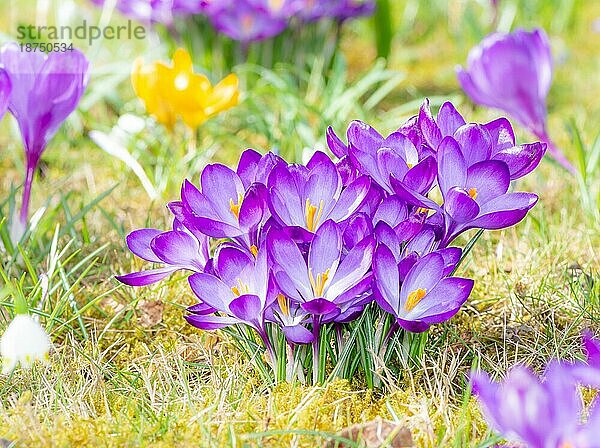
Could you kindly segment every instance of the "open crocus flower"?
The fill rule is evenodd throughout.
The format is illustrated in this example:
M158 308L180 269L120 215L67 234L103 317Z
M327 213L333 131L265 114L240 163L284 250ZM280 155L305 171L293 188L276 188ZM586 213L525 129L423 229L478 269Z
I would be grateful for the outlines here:
M127 236L127 244L130 250L137 256L147 261L165 265L165 267L137 272L115 277L121 282L131 286L144 286L158 282L178 270L187 270L193 272L203 272L209 260L209 242L208 237L201 235L194 235L176 221L173 230L165 232L157 229L142 229L134 231Z
M548 145L551 155L566 168L573 171L573 167L558 148L553 145L548 135L546 122L547 118L546 99L551 86L553 67L551 50L547 35L542 29L536 29L530 32L523 30L517 30L512 33L494 33L488 36L477 46L470 51L466 69L457 68L458 79L463 89L472 100L481 105L497 108L508 113Z
M440 108L437 116L435 119L430 111L429 100L424 100L416 120L419 134L422 138L422 143L435 152L445 137L453 137L459 144L468 166L484 160L499 160L507 163L512 181L526 175L536 168L544 155L547 147L545 143L537 142L529 144L516 145L514 131L509 121L504 118L500 118L485 124L467 123L451 102L445 102Z
M375 299L384 310L394 316L400 326L412 332L421 332L427 330L430 325L444 322L456 314L471 292L473 285L473 280L455 277L447 277L452 271L458 260L452 252L447 251L439 251L430 253L417 261L404 276L402 265L398 263L396 257L386 245L378 244L373 261L374 282L373 287Z
M259 235L270 215L267 204L267 193L266 188L263 184L256 182L245 188L242 178L233 170L223 165L213 164L206 167L202 173L200 181L201 185L201 191L188 181L184 182L181 194L184 220L186 227L216 238L231 238L241 246L255 255L260 242Z
M78 50L66 52L52 52L47 55L40 51L23 52L17 44L9 43L4 45L0 51L0 64L10 79L12 87L8 108L17 121L20 129L26 156L26 172L20 220L21 231L16 233L18 238L26 228L31 190L35 172L43 152L64 121L76 108L86 88L89 76L89 65L85 56Z
M37 361L46 362L51 348L51 343L47 334L40 324L28 314L17 314L0 339L0 352L3 362L3 373L10 373L19 363L22 367L27 368Z
M189 310L192 314L186 316L187 321L196 327L207 330L212 330L239 323L247 324L256 330L272 353L271 345L265 332L265 313L267 309L276 299L276 290L269 274L269 268L266 248L262 244L255 257L233 246L221 246L215 257L214 266L214 275L206 273L197 273L190 276L188 280L192 290L204 306L210 307L225 315L210 315L203 313L197 313L193 307Z
M486 372L476 372L471 375L473 391L481 403L485 417L494 429L511 442L521 443L530 448L597 447L600 439L600 407L596 404L592 405L587 421L583 424L581 418L583 410L582 401L577 388L579 384L587 387L600 388L597 379L600 375L600 369L591 362L588 366L581 362L567 363L551 360L541 379L525 366L514 366L501 384L492 381ZM583 368L594 372L596 377L591 385L572 373ZM598 350L600 343L590 339L585 342Z
M179 116L189 128L195 129L211 117L236 105L239 97L238 84L238 79L236 75L230 74L213 87L207 77L201 74L194 73L191 57L188 52L180 48L175 53L173 57L173 65L169 66L159 61L145 65L141 59L136 60L132 72L132 84L137 95L144 103L147 111L151 114L161 123L169 128L173 128Z
M371 281L369 272L375 244L371 236L358 243L342 260L342 237L340 227L333 221L328 219L317 231L310 246L306 261L297 245L286 233L276 230L271 231L268 240L269 249L273 262L273 271L277 284L285 296L300 304L305 311L313 315L320 316L339 313L355 302L369 287Z
M511 226L522 220L537 201L537 195L530 193L508 193L510 182L510 174L508 166L503 162L496 160L486 160L475 163L469 167L460 145L453 137L445 137L438 147L438 179L444 202L442 207L430 199L410 191L398 182L394 183L396 193L410 203L426 209L435 210L443 214L445 225L444 237L440 243L440 247L445 247L461 233L472 228L499 229Z
M341 177L334 163L323 153L317 152L306 166L278 164L272 171L268 179L269 199L270 208L273 216L280 225L284 226L289 233L299 240L309 241L324 222L330 219L338 223L347 219L359 208L369 191L370 181L366 176L359 177L343 189Z

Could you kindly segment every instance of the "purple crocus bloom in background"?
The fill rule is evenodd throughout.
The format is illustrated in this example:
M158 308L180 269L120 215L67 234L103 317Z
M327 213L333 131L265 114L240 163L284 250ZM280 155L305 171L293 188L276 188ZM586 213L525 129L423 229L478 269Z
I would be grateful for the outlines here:
M9 76L12 87L8 108L17 121L20 129L26 156L26 174L20 218L20 224L23 231L26 227L31 188L35 172L41 156L48 143L68 116L73 112L85 90L89 76L89 63L85 56L78 50L66 52L52 52L47 55L41 52L22 52L18 45L13 42L4 45L0 51L0 64Z
M202 235L198 237L192 234L175 220L174 230L166 232L155 229L142 229L134 231L128 235L126 240L129 248L135 255L147 261L167 265L161 268L138 272L116 277L120 282L132 286L144 286L158 282L178 270L182 269L194 272L203 272L209 260L209 238Z
M494 33L488 36L477 46L470 51L466 69L458 68L457 75L462 88L473 101L481 105L497 108L508 113L548 145L551 155L563 166L574 173L574 168L558 148L554 146L547 132L547 119L546 98L551 86L553 67L551 50L547 35L542 29L536 29L530 32L523 30L517 30L512 33Z
M511 441L525 444L528 448L600 447L600 407L596 404L592 405L587 422L582 423L581 416L583 411L582 402L577 388L578 384L590 387L598 388L597 378L600 377L600 368L588 359L589 366L582 362L567 363L555 361L549 363L541 379L525 366L514 366L501 384L492 381L486 372L476 372L471 375L473 390L482 404L484 415L493 427L504 437ZM596 377L592 384L577 377L573 372L584 368L595 373ZM592 346L594 351L600 348L599 341L587 340L585 346ZM597 350L592 357L597 355Z
M289 234L300 240L309 241L322 224L329 219L339 223L349 218L361 205L369 190L370 184L369 177L361 176L344 188L341 177L334 163L323 153L317 151L307 166L278 164L272 171L269 177L268 184L270 208L273 216L278 223L286 228Z
M205 1L201 0L117 0L116 5L116 9L125 16L141 22L170 24L176 15L183 15L198 14L204 11L207 6ZM95 4L99 6L104 6L107 0L90 0Z
M8 75L4 70L0 69L0 120L2 119L7 110L9 104L10 94L12 87L10 79Z
M243 42L246 45L251 42L263 40L279 34L287 27L287 22L286 18L274 13L268 6L262 5L255 1L247 0L228 0L221 1L216 5L209 7L208 14L210 20L214 27L220 32L235 40Z
M427 330L430 325L446 321L456 314L471 292L473 285L473 280L455 277L447 277L451 272L458 261L458 257L450 250L432 252L417 261L404 276L403 265L398 263L396 257L386 245L379 244L375 252L373 263L373 271L374 277L373 290L376 301L382 309L394 316L400 326L412 332L421 332Z
M307 22L315 21L326 18L336 19L342 21L351 18L371 15L375 9L375 2L371 0L304 0L302 8L297 15L303 20Z

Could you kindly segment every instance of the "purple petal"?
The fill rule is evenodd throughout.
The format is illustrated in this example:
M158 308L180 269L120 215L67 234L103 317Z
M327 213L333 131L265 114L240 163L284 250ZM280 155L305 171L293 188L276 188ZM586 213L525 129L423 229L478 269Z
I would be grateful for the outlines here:
M538 166L546 151L547 147L545 143L536 142L536 143L508 147L497 152L492 158L506 163L510 171L511 180L520 178L528 174Z
M151 241L157 236L164 232L160 230L147 228L149 229L141 229L131 232L126 238L126 242L131 252L137 256L147 261L158 263L162 263L162 260L156 256L150 245Z
M498 152L515 146L515 135L511 124L506 118L502 117L492 121L483 125L483 127L489 134L493 145L492 158Z
M256 151L252 149L247 149L241 154L236 171L246 190L251 184L255 182L257 168L262 156Z
M202 271L206 260L202 260L200 254L200 247L198 241L186 232L177 231L163 232L151 241L151 247L158 258L167 264L185 267L192 270Z
M425 140L430 147L435 150L442 139L442 135L440 130L431 113L428 98L423 103L419 111L418 118L418 124Z
M451 102L445 102L441 107L438 113L437 118L437 123L440 129L442 137L448 136L452 136L459 127L465 125L465 121L464 119Z
M243 184L237 173L227 166L219 164L209 164L202 170L201 179L202 194L208 199L215 211L224 222L234 225L236 223L236 219L230 207L230 201L237 205L241 196L242 198L245 192Z
M396 262L398 262L402 252L402 243L398 235L393 228L386 223L381 220L375 227L374 232L374 236L377 242L385 245L389 249L396 259Z
M163 268L132 273L120 276L114 276L117 280L129 286L133 286L137 287L142 286L146 286L157 282L167 277L177 270L179 268L168 267Z
M476 194L476 201L480 204L484 204L490 200L506 193L510 185L510 174L507 165L503 162L493 160L476 163L468 169L466 185L468 189L475 188Z
M437 158L438 166L438 180L443 197L445 198L450 188L457 186L461 187L465 185L467 176L467 165L458 142L451 137L445 137L439 145Z
M375 280L374 285L376 292L375 296L378 303L388 312L395 314L399 308L400 298L400 281L398 273L398 269L396 259L391 250L386 245L379 245L376 250L373 259L373 271Z
M328 220L319 228L312 241L308 256L308 267L314 276L328 272L331 277L335 274L340 259L342 244L342 239L339 227L334 221Z
M310 283L308 275L307 265L296 243L284 233L276 230L272 230L267 237L267 241L268 249L273 261L291 280L300 293L305 297L313 296L309 288Z
M342 261L334 275L330 285L326 289L325 295L329 300L334 301L337 297L357 284L365 275L371 267L373 255L375 248L375 242L373 238L369 237L357 244L346 256Z
M441 279L444 266L444 262L443 257L436 253L430 253L418 261L411 269L401 287L400 296L401 306L404 306L409 294L421 288L429 293Z
M508 193L493 199L482 205L479 216L471 222L471 226L493 230L512 226L522 220L530 209L536 204L538 198L534 193Z
M489 134L484 127L478 124L468 124L456 130L454 137L460 146L466 162L468 166L481 161L487 160L490 158L492 149L492 141Z
M367 176L361 176L345 188L342 192L334 207L327 217L337 222L340 222L346 219L360 207L369 191L371 185L370 180Z
M216 273L223 282L231 287L236 285L242 273L244 273L242 280L248 281L248 271L253 270L254 264L254 258L245 251L233 246L225 246L221 245L217 251L215 257L214 268Z
M217 277L204 273L197 273L190 276L188 279L190 286L195 295L203 302L221 312L229 312L229 304L236 297L230 287Z
M247 295L242 295L236 298L229 304L229 308L232 314L243 322L250 323L260 326L262 307L261 299L257 296L252 294L245 294Z
M436 160L432 157L427 157L412 168L407 172L402 182L410 189L421 194L427 194L431 188L436 178Z
M423 299L409 312L401 316L406 320L419 320L425 322L430 325L443 322L451 318L457 312L467 299L473 287L474 281L470 279L466 279L455 277L443 278L432 290L427 292Z
M255 183L248 188L239 211L239 223L241 228L246 229L252 229L257 227L260 223L264 221L268 208L267 203L267 197L268 193L265 186L259 183Z
M343 243L345 248L350 249L365 238L373 233L373 229L372 222L369 216L363 213L359 213L350 219L343 233Z
M380 220L394 227L404 220L408 217L408 210L404 201L402 201L398 196L392 195L385 198L378 207L373 218L373 223L377 224Z
M463 188L453 187L447 192L444 205L444 209L452 219L459 223L464 223L472 220L477 217L480 211L480 208L478 204Z
M208 331L220 329L234 324L239 323L239 320L234 318L221 316L209 315L187 315L184 316L188 323L197 328Z
M327 143L329 148L333 154L337 157L341 159L348 154L348 148L336 134L331 126L328 126L326 133Z
M308 344L312 342L314 338L312 333L308 329L301 325L295 325L293 326L282 326L281 328L286 337L287 340L293 343L298 344Z
M338 308L337 305L323 298L317 298L310 301L302 303L302 308L307 312L314 315L323 315L335 312Z

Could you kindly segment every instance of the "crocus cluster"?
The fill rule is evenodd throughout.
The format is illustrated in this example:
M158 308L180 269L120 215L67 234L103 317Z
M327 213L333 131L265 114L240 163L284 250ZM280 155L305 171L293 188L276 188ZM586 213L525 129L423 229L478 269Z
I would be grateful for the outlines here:
M495 430L511 442L530 448L561 448L572 447L591 448L600 446L600 406L596 403L590 407L586 421L581 418L584 410L578 386L600 390L600 341L585 332L584 337L584 347L587 354L587 361L566 362L555 360L550 362L541 378L524 366L514 366L501 384L492 381L487 373L483 372L474 373L471 378L473 390L481 402L485 417Z
M128 17L147 22L170 23L175 16L201 14L207 17L216 30L235 40L248 43L269 38L279 34L293 23L306 23L326 19L332 19L341 22L355 17L373 14L376 3L372 0L207 0L116 0L116 6L119 11ZM105 5L108 0L91 0L98 5Z
M474 102L485 106L497 108L507 113L548 145L549 153L563 166L574 173L574 168L560 150L552 142L548 133L546 99L551 86L553 71L553 59L549 40L543 29L535 29L530 32L520 29L510 33L494 33L489 35L477 46L470 51L466 68L459 67L457 71L458 79L463 89Z
M211 117L236 105L239 97L238 80L236 74L230 74L214 86L204 74L195 73L190 54L185 50L181 48L174 53L172 66L167 65L157 60L145 65L141 59L136 60L132 72L132 82L135 92L144 103L148 112L154 116L159 122L172 129L179 117L190 129L195 129Z
M124 15L138 21L149 23L162 23L167 24L171 23L176 16L201 13L204 9L207 2L203 0L90 0L95 4L102 7L106 6L113 5Z
M410 332L423 332L433 324L444 322L456 314L471 292L473 280L451 276L461 260L462 248L450 246L457 236L471 228L500 229L517 224L536 203L536 194L509 191L511 181L527 174L537 166L547 147L542 143L516 145L511 123L502 118L483 125L466 122L450 102L446 102L434 118L426 100L418 114L386 138L364 122L352 121L347 132L347 144L329 128L326 141L336 160L317 150L306 165L290 164L274 153L262 155L252 149L243 152L236 170L220 164L207 165L201 174L199 187L186 180L181 188L181 200L168 204L174 216L173 230L141 229L130 234L126 240L132 253L161 267L117 277L122 282L136 287L156 282L181 269L191 273L188 282L199 303L189 308L188 323L206 331L244 323L257 331L270 355L274 356L271 327L279 328L291 346L312 342L314 362L323 325L332 325L341 333L346 325L360 317L366 307L377 306L394 320L390 334L401 328Z
M26 160L26 170L22 204L19 220L12 223L12 232L14 243L19 240L27 225L29 204L33 179L42 154L52 138L69 115L75 110L87 85L89 74L89 63L85 56L78 50L63 52L52 52L48 54L39 51L23 52L16 43L7 43L0 50L0 114L4 111L6 106L17 121L22 137Z

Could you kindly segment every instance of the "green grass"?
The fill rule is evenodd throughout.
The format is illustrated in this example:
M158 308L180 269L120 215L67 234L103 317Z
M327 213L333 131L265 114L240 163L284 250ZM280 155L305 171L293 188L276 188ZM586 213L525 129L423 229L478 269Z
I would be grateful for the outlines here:
M281 65L269 71L247 64L235 69L245 79L261 78L244 87L244 99L238 107L206 123L195 136L198 150L189 152L189 134L179 128L173 136L147 119L146 128L128 143L127 150L137 158L160 191L160 199L150 200L139 181L122 162L101 151L86 136L91 129L109 131L123 112L145 116L129 85L126 72L133 56L146 49L141 43L125 43L119 49L104 43L97 48L96 71L83 107L57 135L44 157L44 176L35 179L32 209L47 207L37 228L19 252L0 254L0 332L10 320L13 290L20 290L37 309L55 344L50 364L0 377L0 438L17 441L19 446L180 446L315 447L346 426L380 416L410 427L418 447L485 447L497 443L468 392L466 376L473 366L481 366L499 378L516 362L527 363L539 371L550 357L573 358L581 356L579 336L582 327L600 331L600 224L593 208L600 177L597 170L578 181L547 159L536 172L516 185L519 190L539 192L540 201L525 221L514 228L483 234L457 273L475 279L476 285L468 303L454 319L431 330L421 360L400 366L401 375L379 368L374 375L386 388L370 392L364 375L314 388L295 384L265 385L227 332L203 333L185 324L182 310L195 301L181 276L152 287L136 289L119 286L112 276L143 266L124 248L125 233L149 225L160 228L169 226L165 202L176 198L183 177L195 179L208 159L233 164L244 148L277 149L287 157L301 160L313 147L324 147L324 129L331 123L340 133L353 117L367 120L384 132L393 130L417 110L424 95L435 104L449 97L460 103L460 110L473 121L486 121L500 113L473 107L460 93L454 75L454 66L465 61L467 50L491 28L485 2L466 1L463 8L446 8L440 0L425 11L422 2L407 1L393 7L395 33L388 67L375 64L375 42L362 37L372 30L366 22L355 25L343 35L343 59L338 59L326 79L319 59L309 71ZM581 149L595 147L600 86L591 21L600 15L600 7L592 2L514 2L505 1L499 23L547 27L560 61L549 100L551 134L572 160L583 160ZM0 214L7 215L12 188L20 185L23 164L19 139L13 121L7 117L0 125ZM148 302L164 303L162 319L154 325L146 326ZM47 272L51 284L48 297L42 300L38 279ZM519 129L519 141L532 139ZM11 22L4 29L14 32Z

